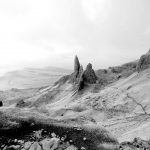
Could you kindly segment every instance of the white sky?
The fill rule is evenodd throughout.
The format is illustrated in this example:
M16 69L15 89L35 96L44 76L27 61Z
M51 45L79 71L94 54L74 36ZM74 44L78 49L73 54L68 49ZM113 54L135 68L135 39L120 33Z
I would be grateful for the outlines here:
M117 65L139 58L139 56L147 51L150 47L150 0L0 0L0 72L4 72L25 67L35 67L54 66L72 69L74 56L76 53L84 66L89 62L93 63L93 67L96 69Z

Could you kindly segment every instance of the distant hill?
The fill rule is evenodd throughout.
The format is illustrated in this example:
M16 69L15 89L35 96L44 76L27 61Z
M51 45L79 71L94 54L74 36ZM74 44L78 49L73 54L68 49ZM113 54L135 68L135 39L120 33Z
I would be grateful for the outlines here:
M32 88L36 88L41 87L50 86L61 77L65 75L70 73L71 72L70 70L54 67L47 67L45 68L26 68L22 70L18 70L6 73L4 76L0 77L0 90L7 90L13 88L23 89Z

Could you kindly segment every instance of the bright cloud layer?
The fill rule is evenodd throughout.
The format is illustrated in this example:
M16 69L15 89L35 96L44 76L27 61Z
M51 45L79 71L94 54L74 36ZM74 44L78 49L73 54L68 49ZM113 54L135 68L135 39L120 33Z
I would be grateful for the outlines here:
M75 54L79 55L84 66L89 62L92 62L95 68L101 68L108 67L111 65L118 65L122 63L136 59L143 53L145 53L150 47L149 41L150 37L150 1L148 0L97 0L25 0L1 0L0 3L0 64L0 72L4 72L15 69L26 67L35 67L54 66L67 68L71 68L73 64L73 58Z

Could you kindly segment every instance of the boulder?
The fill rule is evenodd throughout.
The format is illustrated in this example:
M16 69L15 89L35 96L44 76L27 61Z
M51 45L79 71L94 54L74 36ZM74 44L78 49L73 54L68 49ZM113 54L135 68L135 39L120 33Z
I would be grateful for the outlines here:
M4 106L3 105L3 102L1 100L0 102L0 107Z
M24 145L24 149L27 150L29 149L32 144L32 142L28 141L30 142L26 142Z
M36 139L40 139L42 136L42 130L37 130L39 131L35 131L34 136Z
M86 68L86 69L83 74L83 78L85 83L93 84L96 83L97 79L97 77L94 70L92 69L92 65L93 64L89 63Z
M7 150L18 150L20 147L20 145L12 145L8 147Z
M43 150L54 150L58 148L60 144L60 139L56 138L50 138L52 139L46 138L48 139L43 139L45 140L41 141L41 143Z
M29 149L30 150L42 150L41 147L38 142L34 142Z
M148 68L150 68L150 49L146 54L141 56L139 61L137 65L137 69L136 67L138 73L139 72L140 72Z
M70 146L66 149L64 150L76 150L78 149L74 146L72 145Z

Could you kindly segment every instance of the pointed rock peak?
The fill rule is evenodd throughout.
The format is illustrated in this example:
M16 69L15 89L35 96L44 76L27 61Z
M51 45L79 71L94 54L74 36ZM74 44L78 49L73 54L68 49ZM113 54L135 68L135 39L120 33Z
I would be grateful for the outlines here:
M86 70L92 70L92 64L90 62L87 66Z
M78 73L80 68L80 63L78 58L76 54L74 61L74 73Z
M84 78L85 82L92 84L96 83L97 77L94 70L92 69L92 65L90 62L87 66L85 71L84 72Z
M137 71L140 72L148 68L150 68L150 49L146 54L141 56L137 65Z

